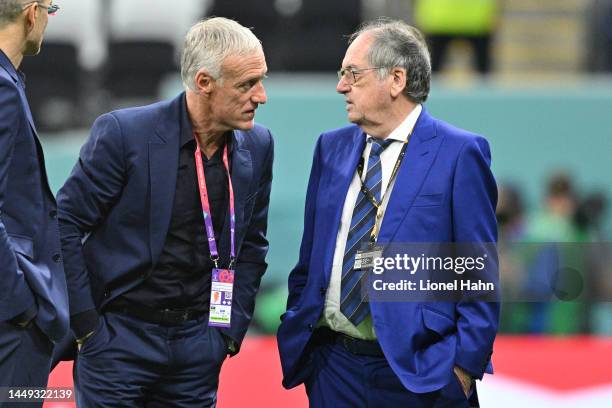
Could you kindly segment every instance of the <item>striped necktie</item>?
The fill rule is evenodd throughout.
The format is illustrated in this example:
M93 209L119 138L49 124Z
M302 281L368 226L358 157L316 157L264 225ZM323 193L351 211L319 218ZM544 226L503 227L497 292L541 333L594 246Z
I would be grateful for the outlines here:
M354 265L356 252L370 239L371 232L374 226L377 208L370 202L366 195L362 192L358 197L353 211L350 228L347 239L343 261L341 284L340 309L343 315L356 326L368 315L369 311L366 293L362 297L361 284L366 275L365 270L354 270ZM371 146L366 175L363 183L380 204L381 198L382 170L380 159L380 155L393 140L384 140L369 138L368 142Z

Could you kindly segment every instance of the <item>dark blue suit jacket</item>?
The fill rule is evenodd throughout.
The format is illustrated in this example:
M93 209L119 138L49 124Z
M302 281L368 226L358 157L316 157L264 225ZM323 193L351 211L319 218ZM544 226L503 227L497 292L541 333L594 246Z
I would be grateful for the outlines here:
M68 330L68 305L65 280L62 262L55 200L48 184L43 155L24 90L23 80L5 55L0 50L0 321L8 320L25 312L31 315L36 314L36 323L51 340L58 341Z
M161 253L170 223L178 166L181 121L180 108L184 93L177 98L147 106L116 111L103 115L94 122L90 137L81 150L79 159L67 181L58 194L59 217L70 303L73 330L79 338L100 309L118 296L139 284L150 274ZM266 267L265 258L268 248L266 237L268 205L272 178L273 140L269 130L257 125L251 131L233 131L231 176L235 192L237 261L231 327L223 332L240 345L253 313L255 296ZM229 256L229 234L225 234L219 245L221 256ZM222 264L227 264L228 259L222 259Z
M399 171L385 214L378 239L379 243L400 242L496 242L497 234L495 214L497 189L490 167L490 153L488 143L483 138L434 119L423 109L417 122ZM307 193L304 230L299 259L289 278L289 295L287 309L278 332L278 341L284 376L283 385L291 388L304 381L308 374L307 357L304 353L314 327L321 316L331 271L337 233L346 194L365 146L366 136L359 127L353 125L322 134L317 142ZM460 366L476 377L481 377L488 366L498 325L499 307L498 303L466 302L370 302L370 308L378 340L390 365L406 388L419 393L434 391L448 384L454 364Z

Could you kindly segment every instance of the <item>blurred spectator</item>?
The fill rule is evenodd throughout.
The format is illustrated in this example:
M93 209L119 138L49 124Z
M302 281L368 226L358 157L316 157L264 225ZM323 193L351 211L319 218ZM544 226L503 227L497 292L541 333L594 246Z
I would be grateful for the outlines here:
M505 333L521 333L527 330L529 323L529 306L522 302L518 302L524 287L525 277L525 257L522 250L522 242L525 232L525 226L524 207L522 194L515 186L502 184L499 189L496 213L498 225L498 248L500 279L503 305L501 309L500 332Z
M587 196L580 202L574 216L574 221L582 240L587 243L584 249L586 261L585 267L589 278L587 282L588 304L590 309L589 328L591 332L602 335L612 335L612 287L612 246L608 243L604 232L603 221L607 203L605 195L600 191Z
M524 233L524 205L522 195L518 189L512 185L502 185L499 189L496 213L498 224L500 238L505 241L516 241L520 239Z
M585 238L591 241L604 241L603 218L607 204L605 195L601 192L596 192L587 196L582 200L580 202L574 214L574 222L580 233L586 236Z
M565 301L561 296L568 291L576 290L583 296L582 285L584 285L585 271L584 247L578 243L581 237L574 223L577 201L572 179L566 173L558 173L550 177L546 188L545 207L531 219L526 237L529 242L540 243L535 252L527 271L527 288L543 287L543 282L561 301L551 298L548 302L530 303L530 321L529 332L536 333L567 334L585 332L588 326L587 309L583 302Z
M415 9L415 17L416 25L426 34L430 49L433 72L438 72L443 64L445 54L450 43L456 40L464 40L470 43L474 51L477 71L482 74L490 73L491 67L491 42L497 23L497 17L498 9L497 0L416 0Z
M587 17L587 25L586 48L587 52L586 61L587 69L592 72L612 72L612 0L591 0L588 8Z
M531 219L529 227L529 238L539 242L572 242L575 238L576 233L573 222L574 213L576 208L576 196L571 178L566 173L559 173L550 177L547 185L545 201L545 206L536 216Z

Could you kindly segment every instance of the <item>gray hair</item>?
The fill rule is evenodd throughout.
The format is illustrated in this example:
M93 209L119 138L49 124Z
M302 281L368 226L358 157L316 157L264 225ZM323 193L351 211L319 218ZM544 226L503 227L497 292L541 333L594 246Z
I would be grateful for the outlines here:
M186 36L181 59L181 76L185 88L196 91L195 76L198 71L203 68L216 80L222 78L222 65L225 58L231 55L248 55L262 49L261 43L249 28L242 26L236 21L221 17L213 17L201 21L192 26Z
M0 28L9 23L14 22L23 10L24 0L0 0Z
M381 18L373 21L364 23L358 30L349 37L349 45L360 35L367 32L373 35L374 40L368 52L368 62L373 67L383 67L377 71L380 81L390 74L392 68L397 67L406 69L407 75L407 82L404 93L413 103L421 103L426 101L430 90L431 74L431 68L430 55L424 38L420 31L402 21L385 18Z

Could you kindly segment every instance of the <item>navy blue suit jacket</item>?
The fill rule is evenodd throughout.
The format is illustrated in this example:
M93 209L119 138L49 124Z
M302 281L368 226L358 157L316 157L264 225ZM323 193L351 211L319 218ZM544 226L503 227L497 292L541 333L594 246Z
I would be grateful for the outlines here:
M443 242L497 242L495 211L497 196L496 184L490 169L490 150L485 139L433 118L423 109L411 137L386 209L378 239L378 243ZM292 387L304 381L308 374L306 346L322 313L331 271L336 238L346 194L365 146L366 136L359 127L353 125L322 134L317 143L307 193L305 212L305 224L298 263L290 274L287 310L277 333L285 387ZM375 332L389 364L406 388L419 394L440 389L449 382L454 364L462 367L474 376L480 378L487 367L491 369L489 362L498 325L499 307L498 303L468 302L373 302L370 306Z
M36 314L36 323L52 341L59 341L68 330L68 305L65 279L63 270L55 200L48 184L43 155L24 90L23 81L7 57L0 50L0 321L8 320L25 312L31 315Z
M81 150L79 159L67 181L58 194L59 218L69 295L73 330L78 338L100 309L118 296L141 283L152 271L161 253L170 224L178 167L180 135L180 107L184 93L174 99L146 106L115 111L99 117L94 123L90 137ZM231 323L231 329L223 329L225 334L240 344L245 334L253 313L255 296L266 268L265 258L268 248L266 236L268 205L272 178L273 140L269 130L257 125L251 131L233 131L231 176L235 194L237 260ZM219 243L222 265L228 263L229 234L225 234Z

